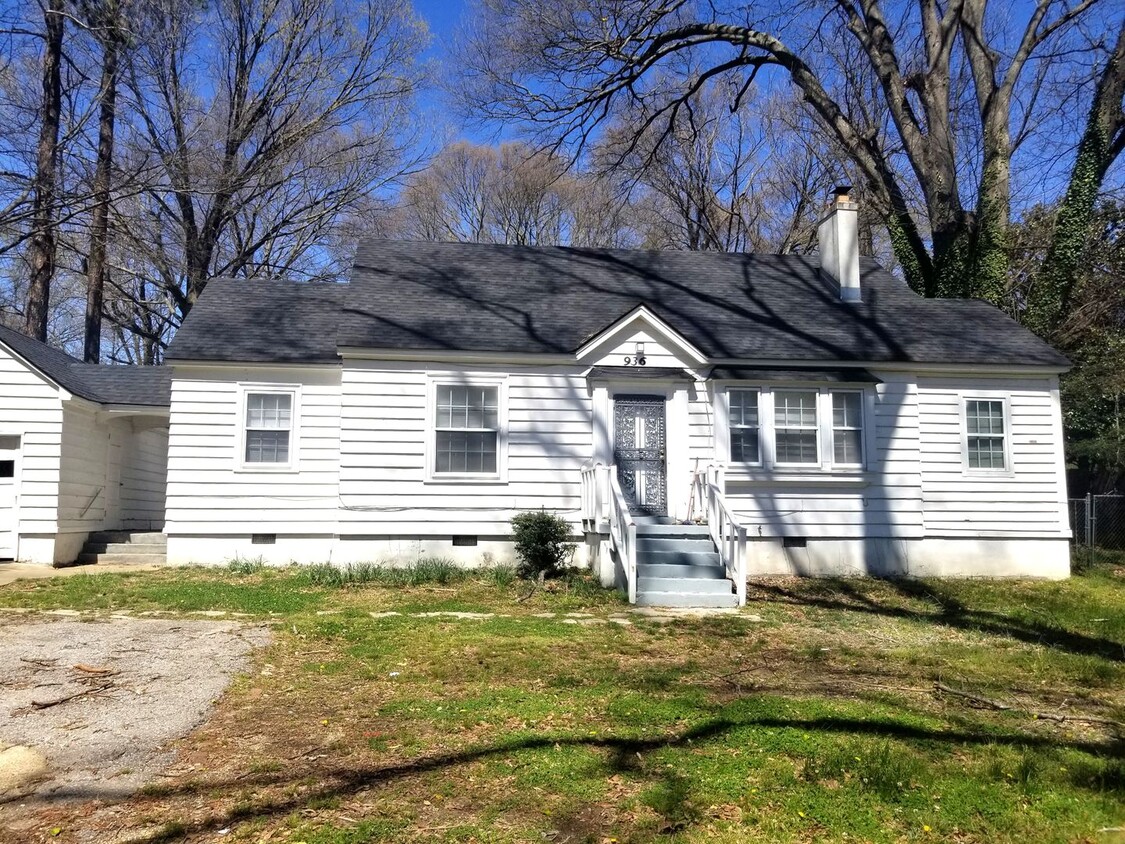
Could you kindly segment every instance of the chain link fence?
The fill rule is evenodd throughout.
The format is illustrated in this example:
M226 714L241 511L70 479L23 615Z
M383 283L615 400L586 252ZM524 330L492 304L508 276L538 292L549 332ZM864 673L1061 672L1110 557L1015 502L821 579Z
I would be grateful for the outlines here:
M1088 495L1084 498L1069 499L1068 508L1074 543L1077 545L1115 550L1125 549L1125 495L1115 494Z

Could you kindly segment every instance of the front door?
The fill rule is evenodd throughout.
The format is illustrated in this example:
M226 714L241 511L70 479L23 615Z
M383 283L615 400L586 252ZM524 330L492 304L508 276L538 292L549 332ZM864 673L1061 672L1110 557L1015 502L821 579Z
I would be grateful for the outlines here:
M11 559L15 557L18 528L16 522L17 518L16 495L16 465L19 454L20 436L2 435L0 439L0 559Z
M665 397L648 395L616 395L615 400L614 427L614 456L619 482L633 514L667 515L666 461L666 430Z

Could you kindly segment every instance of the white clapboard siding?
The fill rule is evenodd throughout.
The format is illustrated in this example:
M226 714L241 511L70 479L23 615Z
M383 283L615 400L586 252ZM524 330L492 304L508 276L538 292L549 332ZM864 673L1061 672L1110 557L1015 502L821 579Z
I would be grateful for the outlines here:
M343 371L340 446L341 535L495 535L509 532L509 520L517 511L544 508L577 522L580 505L580 467L593 453L591 396L580 366L544 368L517 367L509 371L439 365L379 363L348 360ZM507 406L507 464L504 482L466 483L430 479L427 472L428 438L433 437L429 392L434 379L471 383L474 377L503 377Z
M1056 386L1055 379L1047 377L1029 378L932 377L919 377L919 429L922 452L922 488L926 536L1065 536L1069 532L1065 508L1065 478L1062 471L1060 422L1052 391ZM1007 400L1011 427L1008 434L1011 465L1008 472L987 474L968 472L963 451L965 430L963 403L966 396Z
M336 530L339 479L340 369L336 366L293 368L226 369L179 365L174 368L168 443L168 474L165 525L166 533L192 535L242 535L254 533L301 534L333 534ZM297 388L296 425L291 444L296 446L298 464L294 471L242 469L240 455L244 409L241 404L240 384L252 384L257 390Z
M57 530L59 469L63 416L62 403L58 388L0 345L0 396L3 400L0 415L0 434L20 436L20 450L17 464L18 530L20 534L52 534Z
M917 391L911 377L882 372L877 374L883 381L874 391L873 418L865 418L866 470L851 478L816 477L804 479L798 472L777 471L791 480L742 480L732 471L727 488L731 506L752 536L832 537L837 538L885 537L906 538L921 537L923 528L919 440L917 430Z
M122 528L131 529L160 530L164 527L167 480L168 428L162 426L135 431L129 439L125 450L121 476L121 508Z
M688 412L688 456L692 472L703 469L716 459L714 433L712 398L707 389L705 382L696 382L689 393Z
M60 534L96 531L106 526L107 504L110 492L107 488L107 468L109 460L110 428L97 420L97 407L72 399L65 404L62 437L58 516ZM119 431L115 441L120 445L121 435ZM127 423L116 423L118 428Z
M616 332L612 339L599 349L594 357L585 362L601 366L638 366L636 351L638 341L644 344L645 368L681 368L694 365L682 352L660 338L640 320Z

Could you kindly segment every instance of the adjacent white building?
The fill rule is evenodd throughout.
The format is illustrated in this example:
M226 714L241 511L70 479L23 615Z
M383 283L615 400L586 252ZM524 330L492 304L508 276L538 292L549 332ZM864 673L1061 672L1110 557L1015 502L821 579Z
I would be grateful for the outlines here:
M13 555L48 562L66 559L85 530L161 522L171 563L219 563L241 554L277 563L401 559L434 553L477 564L510 556L509 519L520 510L543 509L571 520L587 560L635 596L672 593L689 577L722 581L707 588L739 598L738 581L753 573L1067 576L1069 539L1058 379L1068 361L993 307L978 301L922 299L856 250L855 206L839 196L821 226L823 259L800 257L364 241L348 285L212 280L182 327L166 357L171 391L142 406L80 396L0 336L6 410L0 444L15 448ZM89 507L103 460L106 492Z

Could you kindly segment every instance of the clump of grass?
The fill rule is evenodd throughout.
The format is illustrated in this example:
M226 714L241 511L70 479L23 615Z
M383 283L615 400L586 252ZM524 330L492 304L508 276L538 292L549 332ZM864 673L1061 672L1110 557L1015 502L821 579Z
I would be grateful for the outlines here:
M842 782L850 781L888 801L896 800L909 790L924 776L924 764L906 748L883 742L872 748L838 747L807 760L801 774L803 780L816 783L832 781Z
M424 557L405 569L410 580L409 585L416 585L435 584L444 585L466 579L468 572L447 558L437 557Z
M341 566L325 563L307 566L302 573L310 584L323 587L337 588L374 583L389 586L417 586L433 584L444 585L462 580L468 576L468 572L448 559L439 557L424 557L406 566L390 566L367 562L351 563Z
M481 570L481 574L484 581L498 588L508 588L516 579L516 572L514 566L501 564Z
M233 558L228 561L227 566L229 572L236 575L251 575L261 572L266 566L265 559L261 556L250 558L236 554Z

